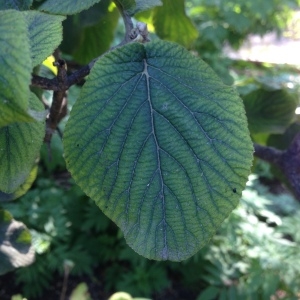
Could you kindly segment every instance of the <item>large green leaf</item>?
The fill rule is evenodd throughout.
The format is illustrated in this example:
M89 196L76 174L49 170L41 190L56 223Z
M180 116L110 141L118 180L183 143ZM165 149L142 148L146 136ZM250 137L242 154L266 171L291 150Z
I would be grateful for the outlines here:
M296 97L285 90L281 90L269 91L264 89L260 89L250 93L243 97L245 107L248 119L249 127L251 133L275 133L282 134L287 128L294 120L295 116L295 110L298 104L298 101Z
M0 0L0 10L10 9L23 10L27 10L31 7L33 0Z
M0 11L0 128L10 123L18 121L31 121L32 119L27 112L28 108L29 90L29 86L31 79L31 75L32 65L30 57L30 48L27 33L27 27L22 13L15 10L7 10L3 11Z
M24 183L31 170L35 160L38 156L45 132L45 127L44 122L35 121L30 123L20 122L11 124L5 127L0 128L0 191L7 193L12 193L17 190L20 185ZM38 111L43 110L43 106L38 98L31 92L30 101L30 108Z
M23 223L14 220L9 212L4 210L0 210L0 271L0 275L7 273L15 268L27 266L31 264L34 260L35 253L33 248L31 245L31 238L30 234L28 230Z
M208 242L219 226L237 204L249 173L253 151L242 101L231 87L225 86L213 71L202 61L196 58L181 46L168 42L156 41L145 44L132 43L108 53L96 63L73 108L64 133L64 143L66 163L74 179L87 195L94 199L99 207L122 229L127 242L136 252L150 259L179 261L190 257Z
M188 17L185 13L184 0L163 0L163 6L155 8L153 18L153 22L157 35L161 38L167 40L176 42L186 47L189 47L193 41L198 37L198 32L196 28Z
M39 10L55 14L66 15L76 14L77 13L87 9L93 5L101 1L101 0L67 0L62 1L60 0L45 0L39 8Z
M54 50L60 43L62 39L62 22L65 18L61 16L55 16L35 11L25 11L24 15L28 25L29 36L31 51L32 65L35 66L41 63L47 57L52 54Z

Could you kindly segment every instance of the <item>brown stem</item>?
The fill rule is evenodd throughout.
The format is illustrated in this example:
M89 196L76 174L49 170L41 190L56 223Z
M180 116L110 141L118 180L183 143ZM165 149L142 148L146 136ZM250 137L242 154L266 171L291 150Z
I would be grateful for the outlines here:
M53 65L57 66L58 72L56 79L57 79L57 84L58 90L54 91L52 104L51 106L49 115L46 121L46 132L44 140L45 143L50 144L51 139L53 134L56 129L58 124L62 118L66 115L66 104L66 99L63 107L63 102L65 98L67 86L67 82L66 65L64 60L58 59Z
M254 146L255 150L255 156L275 165L281 170L287 179L292 190L296 198L300 201L300 133L296 135L296 136L290 145L288 149L284 151L278 150L274 148L255 144Z

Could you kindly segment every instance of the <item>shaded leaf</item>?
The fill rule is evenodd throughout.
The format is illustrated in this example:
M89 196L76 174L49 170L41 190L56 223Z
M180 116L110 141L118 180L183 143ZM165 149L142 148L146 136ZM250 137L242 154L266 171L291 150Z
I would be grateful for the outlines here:
M16 191L20 185L24 183L30 172L35 161L38 156L45 132L45 127L44 122L35 121L35 122L26 123L20 122L11 124L5 127L0 128L0 190L6 193L12 193ZM39 99L31 92L30 103L30 107L36 110L43 110L43 106Z
M27 112L28 108L29 90L29 86L31 79L31 75L32 65L30 57L30 50L29 41L27 35L27 27L22 13L15 10L0 11L0 61L1 65L0 72L0 128L8 124L19 121L33 121L32 117Z
M30 42L31 53L32 63L33 67L43 62L48 56L52 54L55 49L60 43L62 39L62 22L65 18L61 16L55 16L35 11L25 11L24 15L28 25L29 38Z
M295 110L297 106L297 99L293 95L289 93L285 90L279 90L271 91L260 89L250 93L243 97L245 107L247 115L249 126L251 133L283 133L287 128L294 120L295 116Z
M0 202L4 202L14 200L20 197L26 193L29 190L36 178L38 169L38 165L36 163L30 172L29 176L27 177L25 181L15 192L11 193L5 193L0 191Z
M146 0L117 0L114 2L118 2L125 12L126 10L128 14L132 16L137 13L150 9L156 6L160 6L162 5L162 1L160 0L154 0L150 1Z
M38 9L42 11L43 11L55 14L64 15L68 15L75 14L82 11L87 9L93 5L101 1L102 0L84 0L86 1L78 0L66 0L62 1L58 0L47 0L41 4Z
M4 274L16 268L30 265L34 260L34 250L31 244L31 238L30 234L28 230L23 223L15 221L10 214L10 213L4 210L0 210L0 271L0 275Z
M119 15L117 9L109 11L106 4L105 8L102 4L102 8L105 13L101 15L98 21L95 25L86 27L81 30L78 40L78 45L73 48L73 55L77 62L84 64L89 63L93 59L102 54L109 49L113 40L114 36L115 29L118 23ZM82 26L79 24L80 28Z
M163 6L155 8L153 18L153 22L155 29L157 35L161 38L167 40L176 42L186 47L189 47L193 41L198 37L198 32L196 28L193 24L189 17L185 13L184 0L163 0Z
M21 10L28 10L32 4L33 0L1 0L0 3L0 10L10 9Z
M202 291L200 295L198 296L197 300L211 300L216 299L216 298L220 291L220 288L215 286L210 286L208 287Z
M136 252L150 259L179 261L190 257L208 242L219 226L237 204L247 179L252 159L252 144L250 139L242 101L231 87L225 86L214 72L202 61L194 57L183 47L170 42L156 41L144 45L135 43L116 49L97 61L73 108L64 133L64 145L66 162L69 170L77 183L122 230L127 242Z
M164 3L160 0L150 0L152 1L144 0L136 0L136 8L134 12L135 15L136 13L150 9L156 6L162 6L163 4Z

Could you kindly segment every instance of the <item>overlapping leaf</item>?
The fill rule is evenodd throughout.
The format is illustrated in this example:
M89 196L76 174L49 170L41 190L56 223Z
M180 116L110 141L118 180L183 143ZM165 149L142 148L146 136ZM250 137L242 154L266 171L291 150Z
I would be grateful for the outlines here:
M32 117L27 112L28 108L29 90L29 86L31 78L32 63L30 57L30 48L27 33L27 27L22 13L15 10L7 10L3 11L0 11L0 62L1 66L0 71L0 128L10 123L17 121L31 121Z
M30 265L34 260L34 256L35 254L34 249L31 245L31 238L30 234L28 230L23 223L15 221L12 217L8 211L2 210L0 209L0 271L0 275L4 274L16 268Z
M82 28L81 34L79 35L77 47L74 47L73 51L73 55L76 60L80 63L84 64L88 63L93 59L97 57L102 54L109 49L113 40L116 27L118 23L119 15L117 9L110 11L106 8L103 14L95 25Z
M63 1L59 0L45 0L47 1L43 2L41 6L39 6L39 10L55 14L64 15L68 15L75 14L82 11L87 9L93 5L101 1L101 0L66 0Z
M264 89L260 89L252 92L244 96L243 97L249 124L249 128L252 133L283 133L287 128L294 120L295 116L295 110L298 104L298 100L295 96L284 90L279 90L269 91Z
M114 34L119 18L119 14L116 7L109 9L110 0L104 0L91 8L75 16L69 16L63 25L63 30L64 39L62 43L61 48L64 52L70 54L81 64L85 64L102 54L110 48L112 41L113 43Z
M41 63L47 57L52 54L54 50L60 43L62 39L62 22L65 18L61 16L55 16L47 14L42 13L37 11L25 11L24 15L28 25L28 29L30 42L31 51L32 65L35 66Z
M168 42L156 41L144 45L135 43L116 49L103 57L96 63L73 108L65 130L64 138L65 158L69 169L77 183L122 230L127 242L136 252L150 259L180 261L191 256L207 243L222 222L237 204L247 179L252 159L252 144L250 139L242 101L233 89L224 85L207 65L193 56L181 46Z
M29 123L21 122L11 124L4 127L0 128L0 191L7 193L12 193L17 190L20 185L24 183L30 172L39 153L45 131L45 127L43 122L34 121ZM30 103L30 107L36 111L43 110L43 106L37 97L31 92Z
M10 9L21 10L27 10L31 7L33 0L0 0L0 10Z
M184 0L163 0L163 6L155 8L153 18L153 22L157 35L161 38L167 40L176 42L188 48L197 37L199 33L189 17L186 15L184 5Z
M144 0L115 0L115 2L117 2L120 4L124 11L126 11L131 16L139 12L147 10L152 8L156 6L160 6L162 5L162 1L160 0L154 0L150 1Z

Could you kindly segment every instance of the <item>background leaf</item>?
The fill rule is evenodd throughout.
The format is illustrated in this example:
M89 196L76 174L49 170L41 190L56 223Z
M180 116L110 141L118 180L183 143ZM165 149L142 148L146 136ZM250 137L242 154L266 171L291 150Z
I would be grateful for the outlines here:
M102 54L110 48L112 42L114 37L114 33L119 19L119 14L116 8L111 11L108 10L109 1L104 1L98 5L98 10L103 12L101 16L98 20L96 24L82 28L81 22L78 24L81 28L80 36L79 36L77 45L73 49L73 56L79 63L84 64L89 63L93 59Z
M249 126L251 133L284 133L288 126L294 121L295 115L295 109L297 108L298 102L296 97L285 90L281 90L269 91L264 89L260 89L250 93L243 97L245 107L247 115Z
M191 256L207 243L221 223L237 204L248 175L252 159L252 144L249 136L244 109L241 100L233 89L224 85L214 72L203 62L194 57L181 46L169 42L157 41L145 45L134 43L115 50L106 55L96 63L73 108L65 130L64 139L65 156L67 165L77 183L122 230L127 242L136 252L150 259L180 261Z
M0 262L1 260L0 269L0 275L4 274L16 268L30 265L34 260L34 250L31 244L31 239L30 234L28 230L23 223L15 221L12 217L9 212L4 210L0 210Z
M153 22L155 29L157 35L161 38L167 40L176 42L186 47L189 47L193 41L198 37L198 32L196 28L193 24L191 20L185 13L184 0L163 0L163 6L155 8L153 18Z
M66 0L62 1L58 0L46 0L46 1L42 3L42 5L38 8L39 10L55 14L66 15L76 14L77 13L87 9L93 5L101 1L102 0L87 0L83 1L81 0Z
M0 128L0 163L1 167L0 172L0 191L7 193L13 193L25 180L28 176L36 159L38 156L45 132L45 127L44 122L33 121L29 123L21 122L11 124L5 127ZM30 102L30 108L37 110L43 110L43 106L42 104L35 94L31 93Z
M5 11L0 11L0 61L1 65L0 72L0 128L10 123L18 121L33 121L32 117L27 114L29 94L29 86L31 79L31 75L32 65L30 57L30 50L29 41L27 35L27 26L22 14L15 10L7 10Z
M56 47L61 43L62 37L62 22L65 18L61 16L55 16L35 11L25 11L24 15L28 25L29 38L32 62L33 67L39 64L45 60L48 56L52 54Z
M27 10L31 7L33 0L1 0L0 3L0 10L10 9L21 10Z

